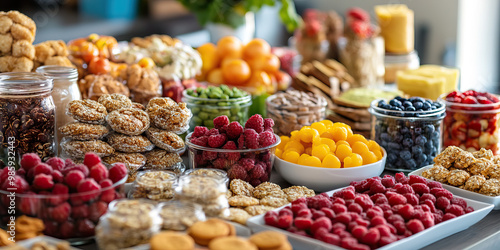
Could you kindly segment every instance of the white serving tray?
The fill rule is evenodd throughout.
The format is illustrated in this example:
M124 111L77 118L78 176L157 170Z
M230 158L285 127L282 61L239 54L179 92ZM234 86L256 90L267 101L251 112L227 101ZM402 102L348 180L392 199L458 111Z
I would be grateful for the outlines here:
M474 192L463 189L457 187L442 183L443 188L444 188L456 195L466 198L494 205L494 210L500 210L500 196L489 196ZM432 167L432 165L429 165L409 173L409 175L415 175L422 176L421 173L427 169Z
M39 236L32 238L16 242L17 246L21 246L30 250L34 243L41 241L44 241L50 244L55 246L56 244L64 241L65 240L58 239L51 237L43 235L44 236ZM69 250L80 250L80 248L77 248L70 246ZM0 250L3 249L10 249L10 246L6 246L8 247L0 247Z
M493 205L461 197L459 197L464 199L469 206L473 207L475 211L441 223L423 231L406 238L377 249L382 250L398 250L403 249L407 250L414 249L419 249L444 238L468 228L482 219L493 209ZM302 236L277 228L265 225L264 218L264 214L250 218L247 222L247 226L251 228L253 232L257 232L267 230L272 230L281 232L288 236L288 238L294 249L323 250L327 250L344 249L315 239ZM342 188L327 192L331 197L331 194L342 189ZM285 206L273 210L277 211Z

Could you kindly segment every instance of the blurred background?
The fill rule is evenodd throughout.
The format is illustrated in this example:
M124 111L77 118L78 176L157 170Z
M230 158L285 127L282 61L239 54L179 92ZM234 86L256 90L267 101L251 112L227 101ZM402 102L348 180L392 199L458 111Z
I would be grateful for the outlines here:
M334 10L341 15L350 7L360 7L370 12L371 16L375 18L374 5L401 3L405 4L415 12L415 48L418 52L421 64L436 64L461 68L461 89L472 88L494 92L499 92L500 81L498 71L500 55L499 36L500 32L499 19L493 17L500 15L500 1L492 0L472 1L468 0L445 0L437 1L429 0L411 1L375 0L371 1L357 0L346 1L340 0L294 0L298 14L303 14L307 8L316 8L325 11ZM37 25L37 33L35 43L58 39L66 41L93 33L111 35L119 40L129 40L133 37L154 34L165 34L178 37L186 43L196 47L210 40L208 33L198 22L194 16L176 0L1 0L0 10L19 10L34 19ZM265 7L255 14L255 36L266 39L272 46L287 46L292 35L287 31L276 14L280 6L278 2L275 7Z

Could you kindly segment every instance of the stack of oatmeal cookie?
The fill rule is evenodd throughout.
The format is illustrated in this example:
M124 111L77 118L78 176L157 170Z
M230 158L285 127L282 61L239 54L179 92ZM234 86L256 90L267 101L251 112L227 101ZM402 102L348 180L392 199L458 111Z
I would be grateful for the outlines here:
M35 22L25 15L17 11L10 11L8 12L0 12L0 73L5 72L30 72L33 68L33 60L35 57L35 49L32 44L35 38L36 28Z

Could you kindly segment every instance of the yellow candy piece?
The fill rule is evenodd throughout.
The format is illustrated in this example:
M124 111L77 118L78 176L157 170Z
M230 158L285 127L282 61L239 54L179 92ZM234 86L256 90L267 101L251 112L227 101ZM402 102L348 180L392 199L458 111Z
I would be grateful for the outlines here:
M297 130L295 130L291 132L290 140L300 141L299 131Z
M369 152L369 150L368 146L364 143L360 141L357 141L350 145L352 145L352 149L353 153L356 153L361 155L366 152Z
M304 152L307 154L311 155L312 153L312 147L308 147L306 148L305 148Z
M353 145L355 142L360 141L364 143L365 144L369 143L368 142L364 136L359 134L355 134L348 136L348 137L346 141L351 145Z
M298 153L294 151L288 151L290 152L285 152L283 155L283 160L287 161L291 163L297 163L299 157L300 157L299 153Z
M351 153L350 155L343 160L344 164L344 168L357 167L363 165L363 159L360 155L355 153Z
M348 132L346 128L342 127L331 127L330 131L328 132L330 133L334 136L333 137L332 139L335 141L346 140L348 135Z
M316 129L320 135L325 132L327 128L326 129L326 125L320 122L316 122L311 124L311 128Z
M353 135L353 132L350 126L344 123L338 122L335 123L331 126L334 127L342 127L346 129L347 131L347 135L350 136L348 135Z
M326 155L330 153L330 149L328 145L324 144L320 144L312 147L312 151L311 155L314 156L318 157L321 160L323 160Z
M327 138L333 140L334 140L334 134L332 132L328 131L328 129L333 130L329 128L327 128L327 131L326 131L319 136L322 138Z
M372 140L368 140L367 146L368 145L370 151L377 151L375 150L381 151L380 145L376 142Z
M373 150L372 152L376 155L377 159L377 161L382 159L383 158L383 154L381 150Z
M319 135L318 131L310 127L306 126L305 126L300 129L299 133L301 141L305 142L306 143L311 143L315 137L319 137Z
M336 145L335 141L331 140L333 139L325 138L320 138L320 140L319 140L321 144L324 144L328 146L330 150L330 152L334 153L336 149Z
M327 126L332 126L333 124L334 123L330 120L324 120L320 121L322 123L326 126L329 127Z
M344 157L345 158L352 154L352 150L350 146L343 144L339 144L341 145L337 145L337 148L335 153L336 155L342 163L344 161Z
M280 141L280 144L276 147L279 148L282 150L284 150L285 145L290 141L290 138L287 136L280 136L281 143Z
M278 148L276 148L275 152L275 156L281 159L282 157L283 152L282 149Z
M347 141L343 140L340 140L336 142L337 149L338 147L338 146L342 144L346 145L350 147L350 145Z
M297 164L302 165L307 165L306 159L311 155L305 153L301 155L300 156L298 159Z
M285 151L293 150L301 154L304 152L304 147L300 142L291 140L285 145L284 150Z
M339 168L341 167L341 163L339 159L336 156L332 154L327 154L323 160L322 165L323 168Z
M363 160L363 165L371 164L377 162L378 160L377 156L372 152L370 151L366 151L361 154L361 156Z
M322 163L320 159L314 156L309 156L305 161L306 164L304 165L315 167L321 167L322 165Z

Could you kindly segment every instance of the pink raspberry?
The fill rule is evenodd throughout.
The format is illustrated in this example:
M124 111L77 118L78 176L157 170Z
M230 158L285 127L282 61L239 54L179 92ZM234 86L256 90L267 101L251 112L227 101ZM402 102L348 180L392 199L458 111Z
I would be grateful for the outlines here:
M83 205L75 206L74 205L71 211L71 217L75 219L83 218L87 218L89 215L90 214L88 205L84 204Z
M206 147L208 146L208 136L200 136L202 137L192 138L191 136L190 141L190 142L194 144L199 146Z
M34 177L33 183L33 187L40 190L49 190L53 188L54 184L53 180L51 175L48 175L42 173Z
M65 166L65 164L64 160L58 157L53 157L49 159L45 162L45 163L51 166L53 170L61 171Z
M228 171L228 175L230 179L240 179L245 180L247 177L247 172L242 166L238 165L233 165Z
M99 163L91 167L89 176L95 180L96 182L100 182L100 181L108 178L109 172L108 174L108 169L101 163Z
M56 182L63 182L64 178L63 174L59 171L57 170L53 170L52 174L51 174L53 178L53 181Z
M41 163L41 160L37 154L33 153L28 153L23 155L20 163L22 168L23 168L27 171Z
M81 181L85 179L85 177L83 173L81 171L77 170L70 170L66 175L64 179L64 183L69 187L75 189Z
M229 124L229 118L227 116L223 115L221 116L219 116L213 119L213 123L215 128L218 129L222 128L224 126Z
M218 152L210 151L206 151L206 150L202 152L202 156L204 160L208 161L212 161L216 159L217 159L218 154L216 153Z
M243 128L237 121L232 121L228 126L226 131L227 135L230 139L235 139L239 137L243 132L244 129Z
M77 192L80 193L87 193L81 197L84 202L92 199L98 196L99 194L97 191L101 189L100 185L93 179L91 178L87 178L79 183L77 187Z
M255 114L248 119L245 124L245 129L252 129L256 131L257 133L261 133L264 129L264 120L260 114Z
M66 158L68 159L65 159L65 168L68 168L74 166L75 164L70 158Z
M290 227L292 225L293 221L293 216L289 215L283 215L278 217L277 225L279 228L286 229Z
M191 139L203 136L209 131L207 127L201 126L196 126L194 129L194 131L192 135Z
M55 207L49 209L49 212L52 219L57 222L61 223L67 221L71 213L71 207L69 203L65 202Z
M205 135L209 137L209 136L214 135L218 135L220 134L218 129L214 128L210 129L208 132L207 131Z
M251 149L255 149L259 148L259 136L257 132L253 129L245 129L244 134L244 139L246 148Z
M247 158L241 158L238 163L247 171L251 171L255 165L255 161L253 159Z
M266 174L264 167L265 169L265 167L260 164L256 164L254 168L250 171L250 177L254 179L257 179Z
M33 168L34 174L35 176L42 173L47 175L51 175L52 171L52 167L44 163L41 163L39 164Z
M101 201L98 201L91 204L90 203L89 210L89 216L88 218L95 223L97 223L98 222L100 217L106 213L108 207L106 203Z
M125 164L121 163L116 163L112 165L112 166L109 170L109 179L113 181L113 183L115 183L121 180L127 176L128 174L128 170Z
M272 132L273 132L273 128L275 124L273 119L269 118L265 118L264 121L264 131L268 131L268 130Z
M87 166L87 168L91 168L91 167L96 165L100 163L101 163L101 161L100 157L96 154L92 152L88 152L87 154L86 152L84 159L83 164Z
M271 131L263 131L265 132L261 132L258 136L259 146L262 147L266 147L276 143L276 138L273 132Z
M227 140L227 136L224 134L220 134L218 135L213 135L209 136L208 141L208 143L209 147L214 148L219 148L223 146L226 142Z

